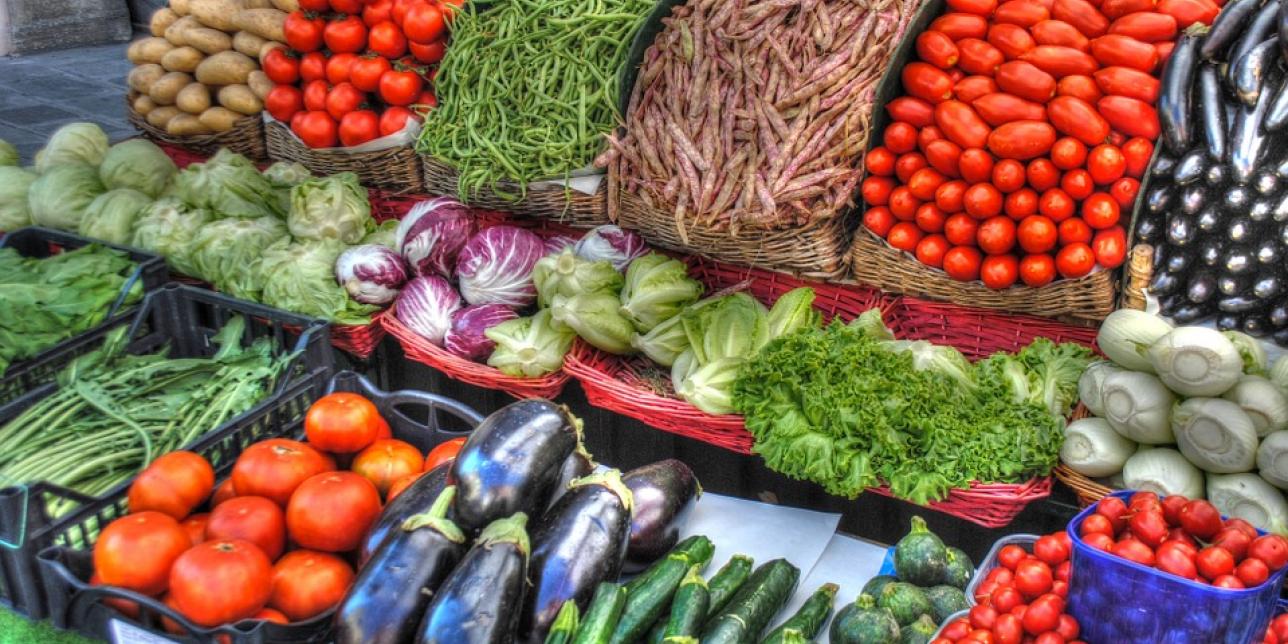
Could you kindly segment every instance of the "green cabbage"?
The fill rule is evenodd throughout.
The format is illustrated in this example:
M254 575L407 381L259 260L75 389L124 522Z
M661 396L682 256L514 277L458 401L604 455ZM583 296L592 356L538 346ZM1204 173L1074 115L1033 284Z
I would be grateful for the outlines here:
M20 166L20 156L15 146L8 142L0 139L0 167L15 166Z
M28 196L29 188L36 179L38 175L16 166L0 166L0 231L12 231L32 224Z
M209 210L215 217L259 218L265 216L281 216L283 212L280 201L271 184L246 157L226 150L222 149L206 162L192 164L175 175L171 193L193 208Z
M214 284L217 289L238 298L258 300L264 284L263 274L256 266L256 262L265 249L288 235L285 223L276 217L263 217L256 219L229 218L212 222L202 227L192 239L189 249L192 264L197 276Z
M539 377L557 371L562 368L564 358L576 337L572 330L553 323L550 309L542 309L533 316L510 320L484 330L484 334L497 345L486 363L513 377Z
M678 396L708 414L728 414L734 412L732 390L740 369L746 359L738 357L724 357L704 364L699 361L692 350L687 350L678 356L672 368L672 384Z
M37 152L35 159L35 169L42 174L59 165L71 163L87 164L96 167L103 162L109 146L109 140L105 133L96 123L78 122L62 126L51 136L44 148Z
M690 349L689 341L682 324L682 315L677 315L663 322L644 334L637 334L632 337L632 345L635 349L662 366L671 367L680 354Z
M99 177L108 189L131 188L153 198L158 197L166 188L178 169L172 160L157 145L145 139L131 139L111 146L99 168Z
M813 289L808 287L799 287L781 296L769 311L767 320L769 339L775 339L805 329L816 329L821 325L822 319L821 313L813 308L815 293Z
M395 251L399 251L396 234L399 224L399 220L395 219L390 219L378 225L362 239L361 244L364 245L373 244L387 247Z
M282 309L343 324L369 324L371 316L379 307L360 304L352 300L335 279L334 268L337 258L346 248L345 244L336 240L308 241L293 241L289 237L281 239L264 249L255 268L263 281L261 302Z
M164 256L171 268L180 273L188 275L197 274L188 254L191 241L211 217L207 210L190 207L176 198L166 197L154 202L140 213L135 221L132 245Z
M308 168L297 162L277 161L264 170L263 174L275 188L290 188L313 177Z
M31 185L28 192L28 199L32 221L37 225L69 231L76 231L87 207L99 195L106 191L98 177L97 169L82 163L67 163L54 166L41 174Z
M129 245L132 240L134 223L140 213L152 203L153 199L141 192L126 187L106 192L98 196L87 208L78 230L81 235L119 245Z
M624 286L621 293L621 312L640 333L646 333L662 323L678 315L684 308L697 301L703 290L702 285L688 276L686 268L682 262L657 253L650 253L632 261L627 269Z
M701 344L694 343L695 356L702 365L724 358L749 358L768 342L768 315L764 305L747 293L736 293L725 297L716 305L702 310L704 326Z
M629 322L617 312L620 305L615 295L608 293L583 293L571 296L556 295L550 309L555 321L568 327L594 347L613 354L629 354L635 352L631 342L635 331Z
M622 275L607 261L591 261L579 258L570 246L559 253L548 255L537 262L532 271L532 278L538 294L538 305L544 307L550 305L556 296L570 297L581 294L604 293L616 296L621 291L623 283Z
M367 190L362 187L356 174L351 172L346 172L319 179L309 179L292 188L287 222L291 234L298 239L313 240L335 239L348 244L358 244L375 225L371 215Z

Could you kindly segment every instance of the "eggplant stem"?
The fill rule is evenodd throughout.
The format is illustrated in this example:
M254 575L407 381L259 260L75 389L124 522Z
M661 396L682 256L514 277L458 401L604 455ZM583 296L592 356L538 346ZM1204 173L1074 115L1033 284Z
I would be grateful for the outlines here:
M464 543L466 539L464 533L456 524L445 516L453 501L456 493L456 485L445 487L435 500L429 511L408 517L401 525L401 529L408 532L427 527L439 533L450 541L457 544Z
M507 518L495 520L486 527L479 536L475 545L487 547L494 544L507 543L515 544L526 558L530 552L530 543L526 528L528 517L526 513L519 512Z
M590 485L600 485L617 495L628 512L633 511L633 493L623 482L620 470L612 469L603 472L591 474L571 481L568 486L569 490Z

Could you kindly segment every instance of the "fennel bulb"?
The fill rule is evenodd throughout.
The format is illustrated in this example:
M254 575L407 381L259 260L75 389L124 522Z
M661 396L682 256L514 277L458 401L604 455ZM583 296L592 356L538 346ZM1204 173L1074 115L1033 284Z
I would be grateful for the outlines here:
M1175 397L1159 378L1147 373L1123 370L1104 377L1101 390L1104 417L1114 429L1127 438L1139 443L1154 445L1173 443L1175 441L1170 420Z
M1238 331L1228 330L1223 333L1234 345L1242 360L1244 373L1250 375L1265 375L1267 366L1267 356L1259 340L1247 334Z
M1180 451L1195 465L1210 473L1227 474L1251 471L1254 467L1257 447L1257 435L1252 420L1237 404L1223 399L1203 398L1192 398L1177 405L1173 411L1172 427Z
M1246 375L1222 397L1240 406L1250 418L1259 437L1288 428L1288 396L1281 389L1265 378L1258 376Z
M1119 366L1136 371L1154 372L1154 368L1143 351L1173 330L1172 326L1160 317L1133 309L1120 309L1108 315L1102 323L1097 336L1097 344L1103 353Z
M1278 431L1270 434L1263 439L1258 449L1256 459L1257 466L1260 476L1268 482L1282 489L1288 489L1288 431Z
M1288 534L1288 504L1280 491L1255 474L1238 474L1226 475L1210 474L1207 478L1207 497L1223 515L1244 519L1256 527L1277 534Z
M1123 481L1126 488L1137 490L1152 491L1162 496L1180 494L1192 499L1204 498L1204 477L1202 472L1185 458L1180 452L1170 448L1151 448L1140 450L1126 460L1123 471Z
M1185 396L1219 396L1232 387L1243 373L1243 360L1232 342L1219 331L1202 327L1178 327L1148 347L1148 356L1152 365L1162 382L1178 394Z
M1123 370L1111 361L1102 360L1091 363L1080 377L1078 382L1079 398L1092 414L1103 417L1104 411L1102 389L1104 379L1112 374Z
M1288 353L1278 359L1267 374L1268 378L1288 394Z
M1108 476L1122 471L1124 465L1136 450L1136 444L1118 433L1102 418L1084 418L1070 423L1065 430L1065 439L1060 452L1060 460L1073 470L1089 477L1099 477Z

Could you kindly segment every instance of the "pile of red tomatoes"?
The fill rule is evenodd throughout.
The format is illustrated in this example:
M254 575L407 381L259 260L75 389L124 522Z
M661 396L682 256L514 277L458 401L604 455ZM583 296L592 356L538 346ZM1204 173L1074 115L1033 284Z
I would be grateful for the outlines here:
M437 105L432 88L433 66L444 57L451 14L465 0L300 0L300 9L288 15L283 28L288 49L275 49L263 58L263 71L277 85L265 99L265 108L276 120L289 124L293 132L309 147L355 146L402 130L409 119L421 120L417 113Z

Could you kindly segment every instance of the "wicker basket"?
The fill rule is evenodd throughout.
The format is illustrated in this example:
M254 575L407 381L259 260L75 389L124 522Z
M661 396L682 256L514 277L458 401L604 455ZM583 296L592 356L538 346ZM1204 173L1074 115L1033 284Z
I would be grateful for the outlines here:
M348 171L356 173L364 186L382 188L400 193L422 193L424 189L419 157L411 146L406 146L371 152L352 153L338 150L316 150L309 148L298 140L285 125L271 120L265 127L268 155L271 159L301 163L316 175L327 175Z
M253 160L262 161L268 158L263 122L260 116L246 116L236 121L233 128L227 131L213 134L182 136L172 135L149 124L144 116L136 112L127 100L126 114L128 122L146 137L159 144L166 144L199 153L205 156L211 156L221 148L225 148L243 155Z
M522 199L507 198L493 191L482 191L465 201L471 206L526 216L547 218L560 223L581 228L589 228L610 222L606 213L606 182L601 181L599 189L592 195L553 186L529 187ZM440 195L459 195L459 176L454 167L426 155L423 159L425 190L431 194ZM521 192L518 184L506 183L501 186L506 192L517 195Z
M1047 338L1055 342L1073 342L1094 348L1096 329L1066 324L1053 320L1033 316L1000 314L986 309L966 307L905 296L898 298L890 309L885 321L898 338L914 340L924 340L937 344L953 346L972 360L983 358L1000 351L1014 351L1027 345L1039 338Z
M1014 312L1067 320L1078 324L1096 324L1114 310L1116 298L1116 271L1099 271L1078 279L1057 281L1045 286L1036 288L1018 286L1003 290L990 289L977 282L963 282L952 279L942 271L925 265L909 255L892 248L866 231L860 231L854 235L850 261L853 280L889 291L932 298L969 306Z

